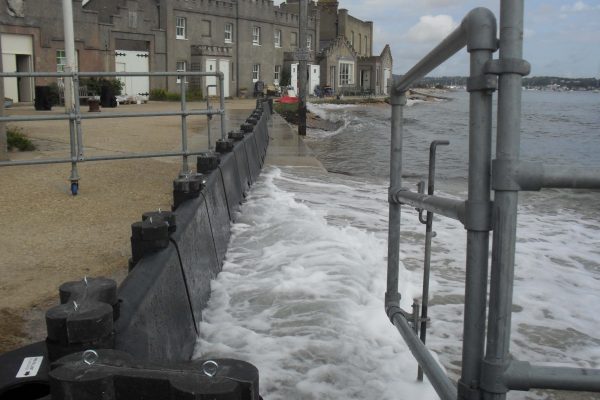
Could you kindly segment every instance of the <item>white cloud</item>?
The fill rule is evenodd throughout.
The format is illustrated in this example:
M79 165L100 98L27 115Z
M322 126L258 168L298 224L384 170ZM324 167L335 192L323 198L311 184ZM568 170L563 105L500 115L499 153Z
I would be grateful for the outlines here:
M421 16L418 23L409 29L405 36L409 41L422 43L427 42L437 42L443 39L459 25L448 15L438 15L434 16L430 15Z
M600 10L600 5L592 6L582 1L578 1L570 5L565 5L561 6L560 11L563 12L581 12L593 10Z

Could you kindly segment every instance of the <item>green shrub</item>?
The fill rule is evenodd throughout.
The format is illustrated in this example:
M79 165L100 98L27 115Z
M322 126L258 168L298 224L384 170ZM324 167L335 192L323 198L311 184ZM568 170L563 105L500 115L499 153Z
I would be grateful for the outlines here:
M150 95L149 97L151 101L163 101L167 100L167 93L165 89L159 88L158 89L154 89L150 90Z
M187 100L192 101L198 101L203 100L203 97L202 88L198 87L193 87L195 88L190 88L187 92Z
M166 100L169 101L180 101L181 99L180 93L168 92L166 94Z
M35 150L35 146L30 139L25 136L20 128L12 127L8 126L6 130L7 138L7 146L9 151L15 148L21 151L30 151Z

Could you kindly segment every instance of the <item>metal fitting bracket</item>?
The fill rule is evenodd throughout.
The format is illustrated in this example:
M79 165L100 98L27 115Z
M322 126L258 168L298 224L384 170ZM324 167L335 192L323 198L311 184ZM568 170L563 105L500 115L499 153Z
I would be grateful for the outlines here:
M526 61L522 59L505 58L501 59L496 59L487 61L484 66L484 72L487 74L501 75L510 73L525 76L529 74L531 70L531 65Z
M508 388L503 379L505 371L506 371L510 363L499 363L491 362L487 360L483 360L482 365L480 386L485 392L497 394L503 394L508 392Z
M400 188L396 187L389 187L388 190L388 203L393 204L403 204L397 200L396 194L399 192L404 191L408 191L409 189L401 187Z
M492 189L506 191L537 191L541 190L544 173L543 163L523 162L516 160L492 160Z
M488 75L483 75L471 77L467 78L467 92L484 91L493 91L497 90L497 76L490 74L486 74Z

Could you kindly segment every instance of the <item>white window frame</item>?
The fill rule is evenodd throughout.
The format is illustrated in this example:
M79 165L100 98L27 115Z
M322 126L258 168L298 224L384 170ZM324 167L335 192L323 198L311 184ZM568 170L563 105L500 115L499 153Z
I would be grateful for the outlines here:
M253 64L252 71L252 79L253 83L255 83L260 80L260 64Z
M306 46L309 51L311 50L312 46L312 35L308 34L307 37L307 41Z
M231 23L227 23L225 24L224 35L224 42L227 43L233 43L233 24Z
M64 72L67 64L66 51L64 50L56 50L56 56L57 72Z
M282 46L281 42L282 32L281 30L276 29L274 32L274 46L277 48L281 48Z
M282 66L280 65L275 65L274 68L274 83L275 85L279 85L279 82L281 78L281 72Z
M252 44L256 46L260 46L261 44L261 27L255 26L253 26L252 29Z
M187 22L185 17L176 17L176 39L183 40L187 39L186 38L186 24Z
M354 84L354 62L350 61L339 61L339 86L348 86Z
M186 72L187 70L187 61L185 60L178 60L180 61L176 61L176 71L179 72ZM181 80L178 76L175 83L180 84L181 82ZM187 80L186 78L186 82L187 84Z
M67 64L66 51L63 49L58 49L60 50L56 50L56 56L57 72L64 72ZM79 68L78 64L79 54L79 50L76 50L75 59L75 66L78 71Z

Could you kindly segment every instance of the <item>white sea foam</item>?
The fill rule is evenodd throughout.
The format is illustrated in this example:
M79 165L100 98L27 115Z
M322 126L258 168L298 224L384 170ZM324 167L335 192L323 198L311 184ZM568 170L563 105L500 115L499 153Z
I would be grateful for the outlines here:
M298 168L267 169L254 187L233 228L233 234L223 271L213 283L213 293L201 327L196 357L236 357L252 362L260 369L261 393L268 399L425 399L436 397L430 385L415 383L416 365L398 333L385 316L382 299L385 289L387 215L386 186L332 174L321 174ZM513 323L512 353L519 359L539 363L563 363L586 367L598 367L600 363L600 316L589 308L599 303L600 255L596 247L600 221L587 219L583 225L579 214L562 210L552 213L537 212L532 206L521 206L519 219ZM455 379L461 358L465 249L465 229L455 221L436 217L432 270L429 345ZM401 268L401 290L404 308L409 309L412 298L420 296L424 227L417 221L415 212L405 206L402 219ZM524 394L513 393L511 399L524 398Z
M310 196L312 203L279 186L296 185L295 178L276 169L263 172L263 178L254 188L233 229L233 234L223 271L213 284L212 297L203 317L196 357L227 356L248 360L259 368L261 376L261 391L267 399L427 399L436 397L429 385L415 383L416 364L385 315L382 300L385 289L385 266L386 244L381 232L374 232L352 226L351 222L361 225L379 218L356 208L345 211L329 204L333 192L348 193L351 187L308 180L303 181L305 192L325 192L325 197ZM413 292L418 277L406 270L402 270L402 292ZM371 200L368 193L363 192L364 198L377 205L382 199Z

